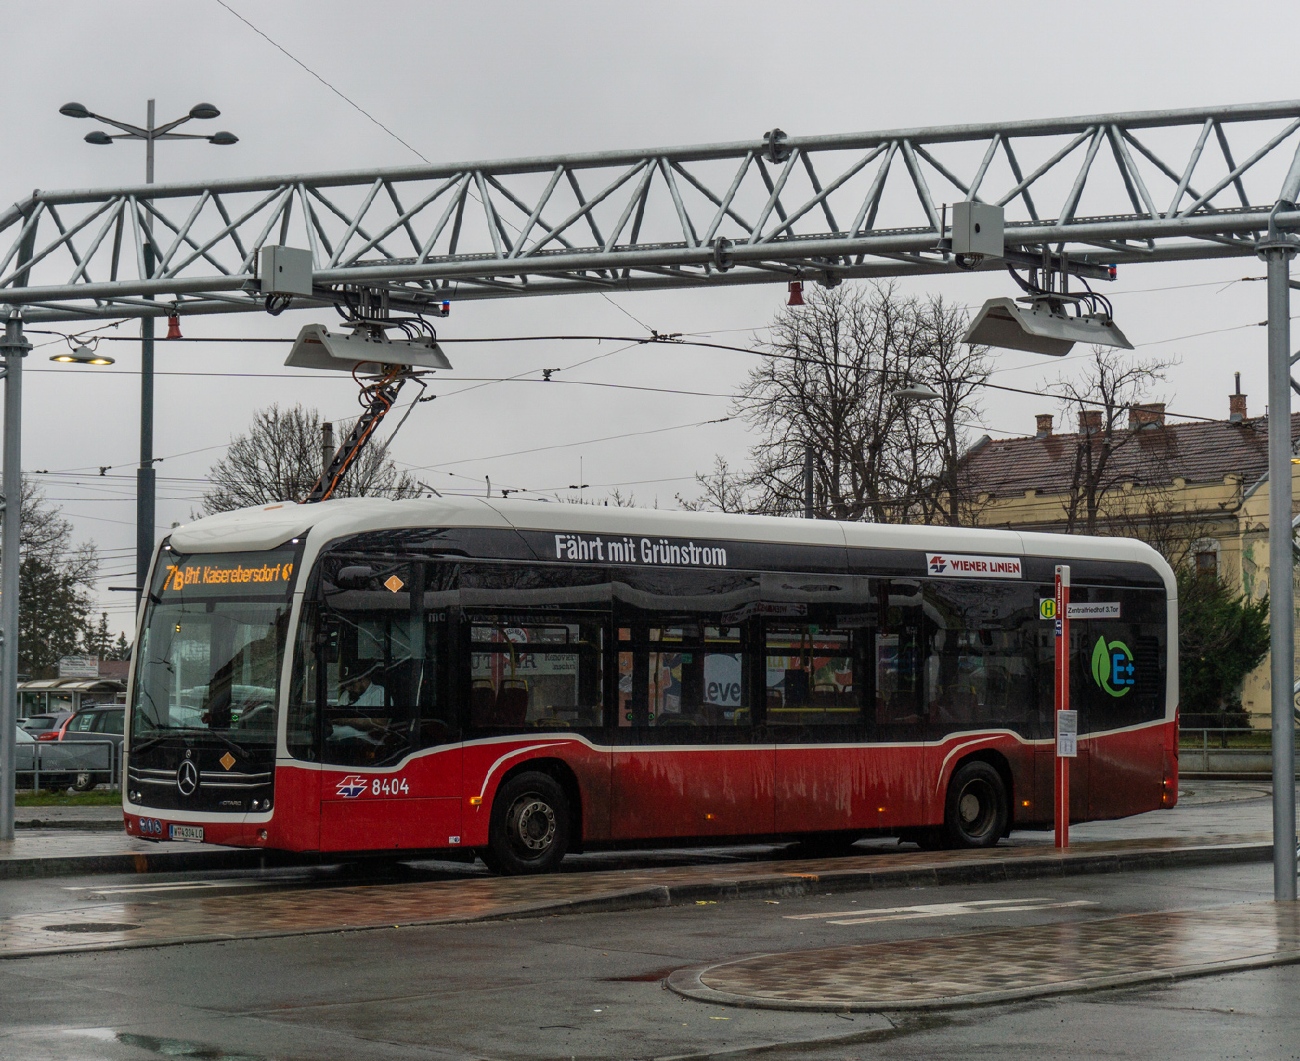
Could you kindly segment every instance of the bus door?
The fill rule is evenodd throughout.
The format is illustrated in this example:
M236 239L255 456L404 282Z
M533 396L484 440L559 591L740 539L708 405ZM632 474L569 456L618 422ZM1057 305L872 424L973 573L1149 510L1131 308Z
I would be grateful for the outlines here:
M867 734L864 706L871 702L870 646L874 633L874 619L860 614L813 616L823 621L772 619L764 624L766 725L776 740L776 829L778 833L806 833L876 826L883 769L863 744Z
M346 587L328 596L317 616L319 683L316 746L323 765L320 811L322 851L364 851L442 848L461 842L462 749L458 720L448 688L446 612L423 609L425 565L417 562L344 569Z
M873 746L870 750L875 822L884 829L924 820L933 813L935 763L927 746L929 717L924 685L926 651L921 582L917 579L899 578L875 581L878 623L861 631L866 653L863 668L867 734Z
M754 725L754 683L744 661L753 658L746 641L752 623L694 616L617 621L618 715L614 729L612 831L615 838L640 839L698 836L737 836L772 833L774 825L774 747Z

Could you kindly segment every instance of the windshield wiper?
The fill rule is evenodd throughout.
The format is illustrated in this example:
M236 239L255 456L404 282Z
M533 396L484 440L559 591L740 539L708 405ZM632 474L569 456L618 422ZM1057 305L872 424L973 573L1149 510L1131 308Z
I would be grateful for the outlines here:
M245 758L250 758L248 750L238 743L231 739L213 730L208 730L206 733L221 742L234 752Z
M132 745L130 751L134 753L141 752L171 737L180 736L201 736L212 737L233 751L245 758L251 758L249 751L241 745L218 732L213 730L194 727L177 727L168 729L165 733L151 737Z

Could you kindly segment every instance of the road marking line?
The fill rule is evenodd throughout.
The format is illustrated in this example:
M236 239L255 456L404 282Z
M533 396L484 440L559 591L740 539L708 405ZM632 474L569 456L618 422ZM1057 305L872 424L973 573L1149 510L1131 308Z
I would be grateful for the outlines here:
M840 911L815 914L787 915L785 919L796 920L822 920L829 924L846 925L979 914L1058 909L1099 905L1091 900L1054 901L1049 898L1028 898L1021 899L981 900L847 911Z
M159 882L139 885L105 886L65 886L64 890L90 893L97 895L113 895L195 890L206 890L222 888L233 889L274 886L281 883L298 883L309 878L296 878L292 880L278 881L239 880L205 881L189 881L170 883Z

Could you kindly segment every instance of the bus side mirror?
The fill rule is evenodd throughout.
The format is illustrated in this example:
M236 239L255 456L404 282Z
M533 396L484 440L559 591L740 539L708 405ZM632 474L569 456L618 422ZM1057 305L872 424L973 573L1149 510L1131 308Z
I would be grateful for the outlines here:
M354 565L341 568L335 578L335 584L342 589L349 590L360 590L368 588L369 583L374 573L373 568L366 565Z

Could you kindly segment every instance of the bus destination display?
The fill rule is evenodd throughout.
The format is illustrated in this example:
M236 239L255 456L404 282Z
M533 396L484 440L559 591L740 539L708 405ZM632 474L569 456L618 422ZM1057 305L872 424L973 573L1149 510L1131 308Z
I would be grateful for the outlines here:
M159 586L159 595L164 597L221 595L230 593L275 596L284 596L289 592L295 567L294 554L288 551L276 553L201 554L184 557L162 553L154 583Z

